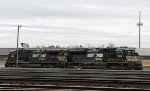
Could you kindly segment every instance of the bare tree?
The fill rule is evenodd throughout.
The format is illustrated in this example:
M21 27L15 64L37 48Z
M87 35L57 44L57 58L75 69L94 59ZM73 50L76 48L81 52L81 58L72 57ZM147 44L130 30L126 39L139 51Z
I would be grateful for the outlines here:
M105 46L106 45L102 44L96 47L100 48L105 48Z
M116 47L113 43L109 43L107 47L105 48L115 48Z

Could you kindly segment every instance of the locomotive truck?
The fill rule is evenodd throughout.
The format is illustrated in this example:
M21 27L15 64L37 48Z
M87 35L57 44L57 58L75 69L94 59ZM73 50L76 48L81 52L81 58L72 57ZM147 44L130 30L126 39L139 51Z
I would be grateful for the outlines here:
M16 58L16 50L10 52L9 55L8 59L6 61L5 67L16 67L16 65L19 67L28 67L32 68L34 67L51 68L69 68L96 69L118 70L142 70L142 63L139 55L136 53L134 48L90 48L76 48L70 49L65 48L67 49L54 49L36 50L31 50L25 49L27 50L20 49L22 50L18 50L19 54L18 55L19 59L17 63Z

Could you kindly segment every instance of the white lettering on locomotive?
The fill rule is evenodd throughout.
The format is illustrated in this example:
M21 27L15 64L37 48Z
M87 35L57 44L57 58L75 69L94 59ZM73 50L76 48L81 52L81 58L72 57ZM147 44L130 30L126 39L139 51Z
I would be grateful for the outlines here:
M94 57L95 54L93 53L89 53L88 55L87 53L87 57Z
M99 58L103 57L103 54L102 53L98 53L97 55L96 53L96 57L101 57Z

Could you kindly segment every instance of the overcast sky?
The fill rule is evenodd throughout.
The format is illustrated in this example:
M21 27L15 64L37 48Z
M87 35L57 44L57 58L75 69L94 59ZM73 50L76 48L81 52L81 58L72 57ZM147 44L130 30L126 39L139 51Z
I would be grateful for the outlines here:
M103 44L106 45L112 43L118 46L123 46L138 47L138 28L136 24L138 21L138 16L140 10L142 13L141 22L142 20L143 25L141 28L141 48L150 48L150 40L149 42L150 36L150 0L0 0L0 47L4 48L5 47L16 47L17 25L22 25L20 32L19 43L28 43L32 47L39 45L58 45L62 46L75 45L82 45L84 46L89 45L98 46Z

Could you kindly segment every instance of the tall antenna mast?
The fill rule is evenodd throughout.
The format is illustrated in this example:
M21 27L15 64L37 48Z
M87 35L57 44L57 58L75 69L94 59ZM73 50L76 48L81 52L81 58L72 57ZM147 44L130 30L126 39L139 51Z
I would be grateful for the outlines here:
M137 25L139 28L139 48L141 48L141 26L143 26L143 23L141 23L141 11L139 11L139 23L138 21Z

